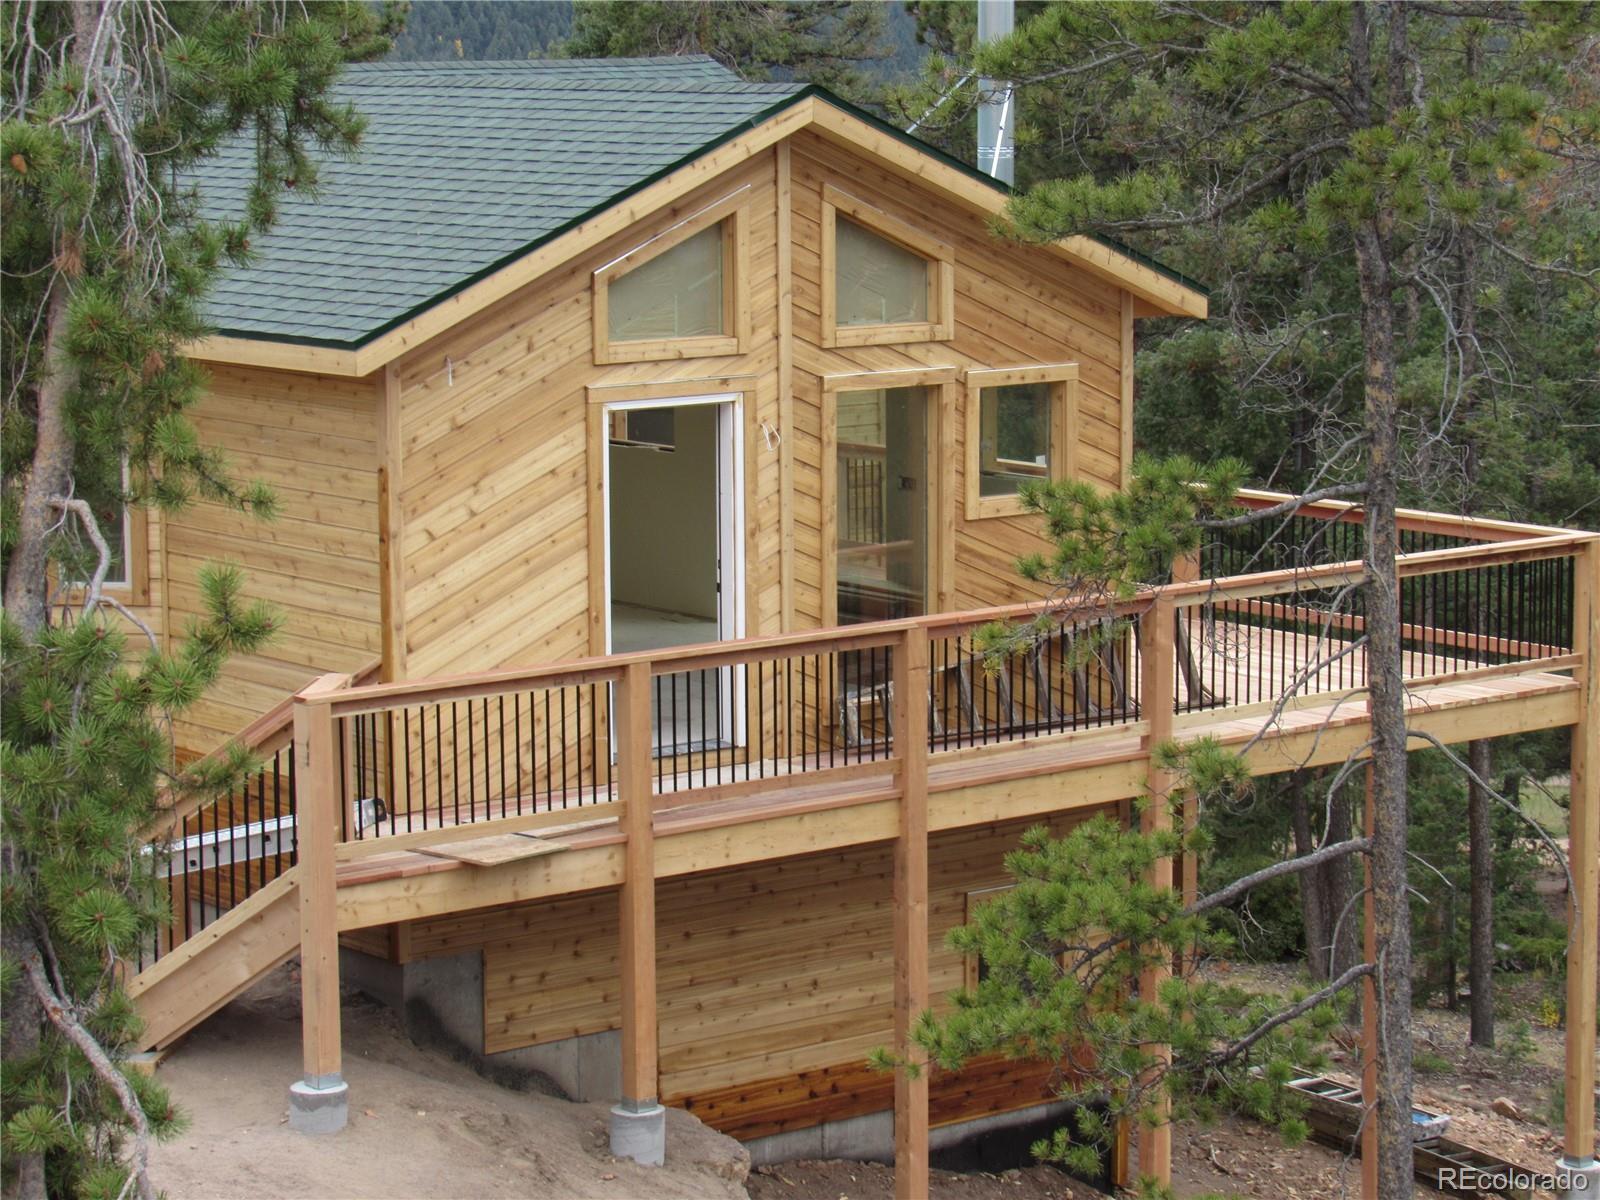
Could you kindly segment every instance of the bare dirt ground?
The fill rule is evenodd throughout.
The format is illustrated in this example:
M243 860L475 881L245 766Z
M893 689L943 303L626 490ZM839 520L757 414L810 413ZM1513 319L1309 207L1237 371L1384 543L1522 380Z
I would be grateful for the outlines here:
M1539 1173L1551 1170L1560 1152L1560 1128L1551 1108L1551 1098L1563 1078L1563 1032L1532 1023L1522 1055L1507 1052L1518 1015L1538 1012L1543 989L1535 978L1497 980L1499 1005L1508 1014L1497 1021L1500 1048L1484 1051L1468 1045L1469 1015L1439 1007L1413 1013L1414 1052L1417 1064L1415 1099L1420 1104L1452 1115L1449 1137ZM1271 1132L1247 1120L1231 1118L1210 1127L1180 1126L1175 1134L1174 1170L1178 1196L1213 1194L1272 1197L1335 1197L1359 1195L1359 1166L1334 1148L1312 1143L1288 1149ZM1247 965L1229 968L1234 981L1254 991L1285 993L1303 981L1296 967ZM1334 1049L1331 1074L1353 1081L1360 1066L1351 1050ZM1490 1107L1499 1098L1509 1099L1521 1115L1511 1119ZM1441 1195L1418 1184L1418 1195Z
M300 1058L298 997L285 966L190 1036L157 1073L192 1120L188 1131L153 1152L152 1177L171 1200L454 1200L544 1197L550 1200L633 1200L677 1198L744 1200L748 1158L741 1146L679 1111L668 1110L668 1167L653 1170L613 1159L607 1151L606 1105L574 1103L500 1088L443 1056L411 1044L387 1009L355 995L345 997L344 1062L351 1098L350 1125L338 1135L310 1139L287 1127L287 1086L298 1076Z
M1560 1152L1559 1126L1554 1123L1549 1098L1562 1077L1562 1031L1533 1025L1525 1057L1505 1053L1517 1016L1538 1011L1542 990L1538 980L1500 980L1500 1000L1508 1015L1499 1022L1502 1049L1488 1052L1468 1046L1468 1014L1439 1008L1417 1011L1413 1024L1419 1065L1416 1096L1420 1103L1452 1114L1451 1137L1535 1171L1549 1171ZM1359 1163L1334 1148L1313 1142L1287 1148L1273 1132L1247 1119L1229 1117L1209 1126L1183 1122L1174 1131L1174 1190L1179 1197L1259 1197L1263 1200L1352 1200L1360 1194ZM748 1186L754 1200L877 1200L890 1196L891 1170L879 1166L836 1161L793 1163L752 1170ZM1102 1194L1049 1168L1035 1167L993 1175L933 1174L932 1200L1082 1200ZM1226 968L1235 981L1254 991L1286 993L1302 982L1295 967L1245 965ZM1351 1052L1335 1049L1332 1073L1350 1078L1359 1065ZM1509 1098L1521 1113L1519 1120L1492 1111L1494 1099ZM1444 1196L1418 1183L1418 1196Z
M192 1122L188 1131L153 1154L155 1183L174 1200L306 1200L542 1197L551 1200L639 1200L682 1197L769 1200L888 1200L893 1170L883 1166L842 1161L789 1163L750 1171L742 1148L679 1111L669 1112L668 1167L653 1171L615 1160L607 1152L606 1107L505 1090L440 1054L412 1045L387 1009L353 993L344 1000L345 1062L352 1098L350 1127L332 1138L305 1138L288 1130L286 1092L299 1064L298 990L285 966L190 1037L158 1072ZM1548 1170L1561 1148L1550 1100L1563 1066L1561 1032L1534 1024L1521 1056L1467 1046L1467 1016L1440 1008L1417 1012L1418 1100L1453 1115L1452 1136L1534 1170ZM1233 1196L1281 1200L1332 1200L1359 1195L1359 1167L1335 1149L1313 1143L1289 1148L1261 1125L1232 1117L1211 1126L1179 1125L1174 1136L1175 1190L1180 1197ZM932 1200L1088 1200L1098 1192L1046 1166L992 1174L933 1172ZM1518 1013L1538 1013L1542 991L1536 980L1502 982L1502 1048ZM1256 990L1284 992L1300 981L1292 967L1231 967L1235 979ZM1513 1101L1522 1116L1514 1120L1490 1109L1499 1096ZM1335 1072L1353 1071L1353 1056L1337 1051Z
M829 1160L825 1161L799 1161L752 1169L747 1185L751 1200L891 1200L894 1169L880 1164ZM930 1172L930 1200L1103 1200L1103 1194L1048 1167L1035 1166L996 1174L937 1171Z

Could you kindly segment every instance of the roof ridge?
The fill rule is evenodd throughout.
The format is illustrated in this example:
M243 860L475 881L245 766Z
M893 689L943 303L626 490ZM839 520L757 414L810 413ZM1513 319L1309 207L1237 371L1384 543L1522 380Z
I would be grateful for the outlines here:
M420 71L424 72L491 71L514 69L543 69L573 67L614 70L639 66L659 67L670 64L713 64L736 80L737 74L719 63L708 54L679 55L637 56L622 58L589 58L534 57L519 59L466 60L462 59L424 60L385 60L345 64L344 74L381 74Z

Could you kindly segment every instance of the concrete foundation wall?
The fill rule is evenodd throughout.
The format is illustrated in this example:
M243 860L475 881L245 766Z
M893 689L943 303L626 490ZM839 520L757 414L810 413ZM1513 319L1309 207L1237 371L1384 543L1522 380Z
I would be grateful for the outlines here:
M755 1139L744 1143L754 1165L770 1165L802 1159L830 1158L887 1163L893 1162L894 1134L892 1111L883 1111ZM930 1131L930 1156L935 1166L968 1170L985 1160L982 1143L989 1141L1011 1141L1015 1138L1000 1136L1026 1133L1030 1141L1033 1135L1027 1128L1042 1123L1058 1123L1065 1120L1071 1106L1052 1102L1010 1112L937 1127ZM1000 1154L1001 1166L1026 1165L1025 1145L1021 1156L1007 1149Z
M485 1054L482 955L477 952L398 965L344 947L341 951L342 980L397 1011L407 1035L420 1044L439 1048L500 1085L516 1090L536 1091L578 1101L617 1101L621 1094L620 1033L611 1031L493 1054Z

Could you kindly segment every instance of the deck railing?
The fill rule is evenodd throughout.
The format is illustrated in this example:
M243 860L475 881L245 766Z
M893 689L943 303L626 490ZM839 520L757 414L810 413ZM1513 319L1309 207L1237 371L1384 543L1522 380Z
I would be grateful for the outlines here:
M904 762L898 744L909 647L926 646L927 686L911 701L926 705L928 749L935 761L1003 743L1045 741L1097 731L1141 739L1179 713L1216 720L1363 690L1366 677L1361 562L1344 558L1358 532L1347 506L1317 505L1280 523L1282 547L1253 531L1208 547L1185 579L1102 609L1065 611L1031 650L988 662L972 640L982 624L1039 616L1034 604L606 657L433 680L346 687L320 694L339 771L329 806L343 860L447 837L530 829L563 817L615 816L621 780L647 745L649 787L663 807L895 774ZM1403 514L1406 545L1398 568L1408 679L1419 684L1511 672L1572 668L1573 556L1595 535L1425 514ZM246 795L220 799L173 822L169 868L176 920L157 951L183 940L294 864L307 795L296 795L295 759L307 750L284 737ZM626 675L647 732L626 729L618 697ZM1290 540L1324 548L1305 559L1289 555ZM1170 636L1152 634L1151 620L1171 620ZM1283 498L1251 493L1246 502L1264 506Z

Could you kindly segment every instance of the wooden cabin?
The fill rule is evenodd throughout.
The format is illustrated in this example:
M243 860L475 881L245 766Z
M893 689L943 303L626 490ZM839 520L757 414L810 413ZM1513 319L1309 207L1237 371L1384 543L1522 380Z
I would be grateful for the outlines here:
M329 165L317 202L300 200L210 303L217 334L193 349L213 378L195 421L243 475L273 485L282 515L262 523L205 502L148 528L128 584L135 612L170 639L196 609L201 564L232 558L286 618L280 638L243 660L178 729L196 755L241 735L269 758L253 790L172 818L174 926L132 981L152 1046L167 1045L285 956L299 951L307 983L307 1088L339 1081L336 936L346 972L497 1074L536 1073L571 1095L682 1105L771 1158L834 1153L912 1159L989 1121L1048 1116L1048 1070L996 1060L917 1084L869 1072L863 1060L974 969L943 948L943 934L1005 879L1001 858L1027 824L1119 813L1151 782L1150 744L1191 730L1247 741L1271 709L1274 734L1252 743L1257 771L1337 760L1362 741L1359 655L1313 671L1287 715L1271 702L1315 655L1318 604L1361 573L1349 556L1251 585L1216 582L1255 569L1250 546L1194 565L1199 579L1125 607L1142 634L1085 667L1062 636L1010 672L977 670L969 638L988 608L1038 600L1013 561L1044 544L1016 498L1024 480L1070 477L1117 489L1130 471L1135 319L1207 313L1204 292L1156 264L1096 239L1019 246L989 233L1007 193L988 178L813 87L745 83L704 58L356 66L341 89L372 121L361 156ZM1578 722L1597 557L1589 535L1418 513L1407 517L1417 718L1456 738ZM1546 596L1492 631L1448 623L1428 582L1447 571ZM209 203L236 203L248 164L241 155L205 180ZM1360 512L1322 504L1294 519L1350 530Z
M273 487L282 515L263 523L208 503L154 526L135 611L172 636L199 604L195 573L207 561L230 558L249 568L249 592L281 607L285 631L265 652L230 666L227 685L179 727L185 750L207 752L318 674L380 665L384 679L419 677L638 648L743 637L1024 599L1013 559L1041 543L1015 514L1016 479L1052 474L1119 486L1130 459L1132 322L1141 314L1205 315L1205 295L1165 270L1086 238L1051 247L1008 245L986 231L1006 193L985 177L812 88L742 82L707 59L353 66L341 91L372 119L360 158L327 165L319 200L287 200L282 222L210 300L217 335L195 349L213 377L196 419L201 435L229 452L238 475ZM242 189L243 156L202 181L219 207Z

